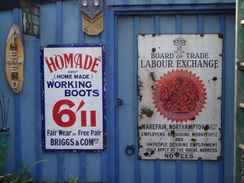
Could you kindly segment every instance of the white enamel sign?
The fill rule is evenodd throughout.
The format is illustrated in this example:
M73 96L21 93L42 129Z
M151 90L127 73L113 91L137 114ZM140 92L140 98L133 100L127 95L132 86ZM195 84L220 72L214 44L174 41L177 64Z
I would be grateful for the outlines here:
M105 90L104 49L103 45L70 45L72 46L58 45L54 46L50 45L42 48L41 52L42 70L42 90L43 94L42 99L43 137L43 147L44 151L71 151L90 150L99 151L104 150L105 146L105 101Z
M177 160L221 160L221 132L222 68L222 34L178 34L154 35L138 35L138 123L139 145L139 159L154 159Z

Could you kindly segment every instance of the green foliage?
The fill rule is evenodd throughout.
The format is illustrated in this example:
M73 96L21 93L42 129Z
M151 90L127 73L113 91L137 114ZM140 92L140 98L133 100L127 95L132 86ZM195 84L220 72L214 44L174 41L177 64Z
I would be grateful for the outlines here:
M79 182L78 178L77 178L70 176L69 177L69 183L79 183Z
M1 148L0 155L0 171L1 173L6 163L5 154L9 146L9 144L7 145L2 149Z
M8 140L8 139L10 135L9 133L4 132L4 135L1 141L0 142L0 171L1 173L6 163L6 160L5 155L7 150L9 146L9 144L7 144Z
M28 174L29 174L28 170L32 167L39 163L44 161L45 160L40 160L33 164L28 166L25 168L17 172L12 174L8 174L1 176L0 177L0 182L3 183L35 183L35 180L31 179L27 179Z

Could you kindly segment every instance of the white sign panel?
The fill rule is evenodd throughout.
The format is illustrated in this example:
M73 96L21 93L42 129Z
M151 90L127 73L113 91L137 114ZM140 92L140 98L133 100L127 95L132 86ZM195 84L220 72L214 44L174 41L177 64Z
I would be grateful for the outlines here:
M184 34L154 35L138 35L138 123L139 145L139 159L155 159L178 160L221 160L221 112L222 70L222 34Z
M42 48L41 52L42 60L42 103L43 133L43 147L44 151L77 151L81 150L98 151L104 150L105 146L105 92L104 47L101 45L74 45L70 46L62 45L51 45Z

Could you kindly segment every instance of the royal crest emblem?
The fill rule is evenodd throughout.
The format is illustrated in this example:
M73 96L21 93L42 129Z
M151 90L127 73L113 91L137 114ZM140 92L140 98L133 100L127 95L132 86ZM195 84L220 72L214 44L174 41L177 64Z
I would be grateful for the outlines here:
M172 121L181 122L189 120L193 120L202 110L204 106L207 94L201 79L194 74L185 70L174 70L171 72L169 72L159 79L154 86L153 98L155 106L160 114L165 118Z
M175 45L177 48L178 49L173 52L176 54L176 58L182 58L182 57L185 52L185 51L182 50L182 47L186 45L186 40L183 38L179 36L179 37L173 40L174 47Z

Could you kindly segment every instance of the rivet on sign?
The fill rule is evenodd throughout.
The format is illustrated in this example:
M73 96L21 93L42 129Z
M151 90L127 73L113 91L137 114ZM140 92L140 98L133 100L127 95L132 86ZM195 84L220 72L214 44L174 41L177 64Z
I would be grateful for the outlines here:
M98 0L94 0L94 4L96 7L99 6L99 1Z
M88 4L87 0L83 0L82 4L85 8Z
M18 60L19 65L21 62L22 64L22 60Z
M240 20L242 21L240 22L243 27L244 25L244 20Z
M9 64L12 62L9 60L5 61Z
M14 63L16 63L16 60L11 61Z

